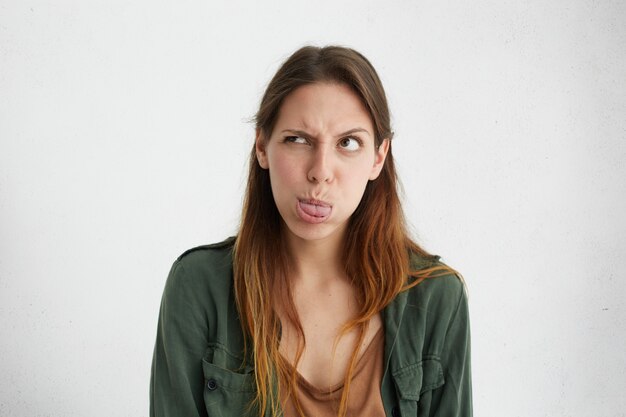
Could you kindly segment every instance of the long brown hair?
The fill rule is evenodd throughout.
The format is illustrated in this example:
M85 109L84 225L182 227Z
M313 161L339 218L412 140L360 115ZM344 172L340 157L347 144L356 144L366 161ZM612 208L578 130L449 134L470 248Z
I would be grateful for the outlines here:
M303 415L297 396L293 395L296 381L296 367L305 347L304 333L291 294L291 288L287 273L291 261L283 239L281 218L271 192L269 173L258 164L254 145L250 154L249 173L240 228L234 249L234 280L236 301L247 340L247 347L251 345L257 389L255 405L262 416L269 407L272 416L278 416L283 395L280 387L286 387L287 395L292 395L297 410ZM432 257L409 238L398 193L398 182L390 145L385 162L379 177L368 183L361 201L349 220L343 248L346 274L350 279L357 295L358 315L343 327L340 336L354 329L358 330L358 340L347 371L338 416L345 417L351 377L358 357L358 348L363 341L369 320L391 302L398 293L418 283L435 272L449 269L441 265L413 272L410 266L410 253L425 257ZM321 48L306 46L293 53L283 64L268 85L255 118L257 131L266 140L271 136L283 101L292 92L300 86L320 82L333 82L348 85L362 101L372 119L376 146L393 137L387 100L380 79L370 62L357 51L345 47L331 46ZM299 340L295 363L290 366L279 352L281 324L276 311L277 303L298 332Z

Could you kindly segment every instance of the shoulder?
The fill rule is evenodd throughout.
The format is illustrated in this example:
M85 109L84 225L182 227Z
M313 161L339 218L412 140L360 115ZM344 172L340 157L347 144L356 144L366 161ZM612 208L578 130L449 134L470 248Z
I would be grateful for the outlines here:
M165 296L179 294L188 297L206 296L212 294L219 297L229 290L232 280L232 251L235 240L233 236L221 242L193 247L185 251L177 257L172 266L165 287Z
M223 241L216 243L203 245L194 247L187 250L177 257L173 265L181 267L190 273L207 273L212 274L216 272L221 272L225 269L232 270L232 252L235 240L235 237L229 237Z
M386 323L391 330L398 326L397 347L393 359L395 369L402 369L425 358L432 358L440 360L448 350L445 343L452 340L451 335L459 333L458 329L463 329L467 327L467 300L464 282L456 271L442 262L439 257L422 257L414 254L411 258L411 267L416 276L427 276L431 272L429 276L422 279L412 286L409 278L409 288L399 294L386 311L385 316Z
M183 252L177 259L178 262L184 261L186 263L201 261L207 258L218 257L231 254L236 238L234 236L226 239L220 242L202 245L191 248Z
M408 305L419 306L428 313L438 317L440 322L453 317L461 305L467 302L467 295L465 283L458 272L444 263L439 256L427 257L412 254L411 259L411 264L414 271L423 271L432 270L431 275L423 280L418 284L408 290Z

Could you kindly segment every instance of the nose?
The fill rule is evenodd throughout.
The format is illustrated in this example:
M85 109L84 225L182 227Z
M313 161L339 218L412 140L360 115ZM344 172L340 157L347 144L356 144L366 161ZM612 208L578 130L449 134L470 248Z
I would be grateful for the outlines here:
M312 182L322 183L325 182L331 182L333 178L332 159L331 151L325 146L319 146L312 154L307 175L308 180Z

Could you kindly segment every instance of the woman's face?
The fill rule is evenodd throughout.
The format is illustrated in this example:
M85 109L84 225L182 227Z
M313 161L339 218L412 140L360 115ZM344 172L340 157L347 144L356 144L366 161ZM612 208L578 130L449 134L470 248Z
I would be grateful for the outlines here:
M334 83L316 83L300 87L285 98L272 134L265 141L261 134L257 134L256 148L258 161L261 167L269 170L272 191L275 202L288 230L293 236L305 240L342 239L348 220L360 202L368 181L377 178L383 166L388 148L388 139L384 140L381 146L376 148L372 123L369 114L357 95L346 85Z

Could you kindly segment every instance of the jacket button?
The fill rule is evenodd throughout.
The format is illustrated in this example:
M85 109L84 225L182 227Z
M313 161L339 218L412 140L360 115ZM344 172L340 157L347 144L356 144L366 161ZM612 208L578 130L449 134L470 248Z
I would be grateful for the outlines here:
M217 387L217 383L214 379L210 379L207 381L207 385L206 385L208 390L211 391L215 390Z
M398 406L394 406L392 409L392 417L401 417L400 411Z

